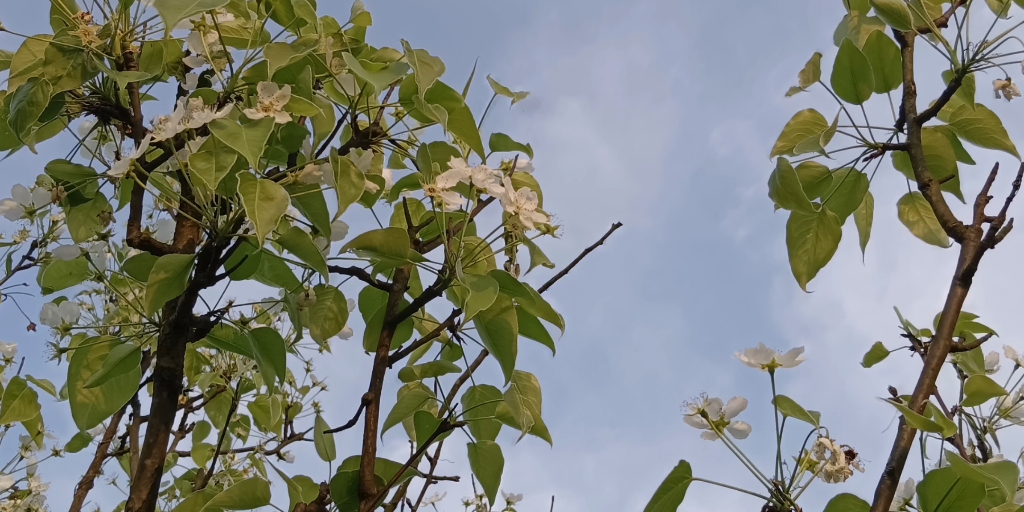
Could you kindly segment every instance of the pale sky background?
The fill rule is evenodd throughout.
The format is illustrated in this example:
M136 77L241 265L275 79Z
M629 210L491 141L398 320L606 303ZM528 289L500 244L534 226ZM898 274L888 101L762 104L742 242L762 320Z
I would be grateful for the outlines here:
M874 341L899 346L894 304L920 327L940 309L956 254L917 242L896 220L895 200L906 191L905 181L885 164L871 187L876 199L875 228L863 265L852 221L834 260L803 293L790 275L784 242L785 213L774 214L766 193L770 148L786 120L799 109L814 106L830 118L837 108L823 90L786 99L782 96L813 51L822 51L827 74L836 51L831 36L843 13L842 0L587 1L366 0L375 22L369 35L373 44L397 47L400 37L445 59L448 83L461 85L479 57L478 79L469 98L478 116L489 96L482 76L490 74L512 88L533 93L522 105L494 110L483 131L502 131L532 144L547 206L565 226L563 239L545 242L547 254L562 266L619 220L626 226L548 294L569 323L556 357L530 341L521 344L520 367L537 375L544 389L544 416L554 438L554 448L532 437L516 445L508 428L502 438L506 462L503 490L525 494L520 511L546 511L554 494L557 512L640 511L666 473L683 457L692 463L695 475L744 486L756 485L720 443L709 443L682 422L681 404L699 393L750 398L751 407L739 417L753 425L754 434L742 444L764 468L772 467L772 424L767 376L739 364L733 353L761 342L781 350L806 345L806 364L779 374L781 392L818 411L836 439L859 449L868 469L841 486L813 485L803 506L818 511L835 492L854 492L868 499L887 456L894 430L893 410L877 400L891 384L909 393L920 365L901 353L869 371L859 367L860 358ZM967 306L1002 335L991 348L1018 341L1024 326L1019 260L1024 234L1014 232L983 264ZM335 425L347 420L364 388L370 360L351 342L320 365L332 384L326 419ZM66 366L55 370L39 357L47 332L25 333L24 319L8 306L0 309L3 341L18 341L29 372L63 383ZM754 498L695 483L681 510L748 511L761 506ZM56 511L69 505L72 488L91 454L83 453L41 468L52 483L50 502ZM26 34L46 31L47 2L0 0L0 20ZM67 152L58 144L38 158L25 152L0 163L0 190L34 179L46 161ZM965 195L972 197L995 157L1004 165L996 190L1005 191L1017 163L1012 157L968 147L980 165L962 168ZM986 86L993 77L979 77L979 98L1000 113L1012 137L1023 140L1022 104L995 103ZM65 404L47 405L48 425L66 442L74 430ZM461 440L451 442L441 473L468 475ZM457 499L469 494L465 485L450 485L440 511L462 510ZM385 437L384 455L400 456L407 450L399 428ZM340 455L355 453L360 433L358 429L336 435ZM287 470L322 478L328 469L316 460ZM349 3L321 1L320 12L345 18ZM101 485L90 496L109 506L123 498ZM869 112L878 123L892 124L884 99ZM922 101L937 94L937 73L920 86ZM13 50L19 42L2 34L0 47ZM398 380L392 377L384 394L392 401ZM530 280L538 284L552 274L538 271ZM26 310L36 315L40 302L28 300ZM488 362L483 375L496 376L496 364ZM913 458L906 474L920 477ZM273 487L279 499L286 491L279 483Z

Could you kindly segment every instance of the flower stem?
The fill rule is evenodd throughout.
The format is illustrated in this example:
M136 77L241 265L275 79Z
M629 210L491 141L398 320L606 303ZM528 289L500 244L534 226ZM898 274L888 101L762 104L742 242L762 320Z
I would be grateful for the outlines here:
M782 434L780 427L779 412L776 403L777 394L774 368L768 371L771 380L772 398L774 413L776 436L777 451L776 455L775 480L781 480L783 473L781 448Z
M774 501L770 498L758 493L730 485L706 479L696 477L692 477L691 480L697 482L701 482L714 485L763 499L766 501Z

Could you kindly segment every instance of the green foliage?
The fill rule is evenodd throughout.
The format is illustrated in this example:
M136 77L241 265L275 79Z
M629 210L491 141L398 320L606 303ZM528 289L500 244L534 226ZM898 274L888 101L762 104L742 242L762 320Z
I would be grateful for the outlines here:
M681 460L658 487L653 496L644 509L644 512L673 512L679 508L692 481L692 472L690 464L686 460Z

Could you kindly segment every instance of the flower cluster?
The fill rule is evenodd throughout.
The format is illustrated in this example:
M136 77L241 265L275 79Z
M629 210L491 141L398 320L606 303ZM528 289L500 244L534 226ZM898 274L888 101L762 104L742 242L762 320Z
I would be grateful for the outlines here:
M864 468L855 451L847 445L841 445L831 438L824 436L820 436L815 443L812 452L813 459L820 464L817 475L824 483L839 483L844 482L852 476L854 468L860 472L864 472Z
M684 417L684 422L693 427L702 430L701 438L713 441L717 440L727 432L737 439L744 439L749 436L752 429L747 422L732 420L747 407L748 401L741 397L733 397L725 405L719 397L710 398L706 395L702 395L686 406L688 410Z
M550 217L539 208L539 195L527 186L516 188L510 177L485 165L469 166L465 159L453 157L450 161L448 170L436 176L434 180L423 184L423 189L427 197L440 204L445 211L455 211L465 207L465 199L453 189L460 184L466 184L499 200L505 212L516 219L525 230L536 230L538 225L550 223ZM533 173L533 164L526 159L518 160L514 172Z

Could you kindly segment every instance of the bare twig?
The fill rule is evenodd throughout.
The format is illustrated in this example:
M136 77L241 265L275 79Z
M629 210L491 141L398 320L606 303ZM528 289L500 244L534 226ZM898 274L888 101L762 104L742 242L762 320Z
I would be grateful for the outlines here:
M580 262L589 254L604 243L607 239L613 233L622 226L622 222L615 222L607 232L595 243L587 248L568 265L545 283L541 287L537 289L538 293L542 293L549 288L559 280L566 275Z

